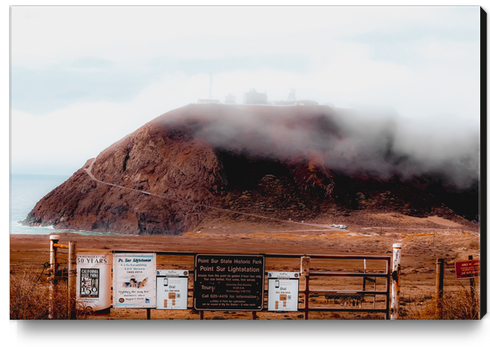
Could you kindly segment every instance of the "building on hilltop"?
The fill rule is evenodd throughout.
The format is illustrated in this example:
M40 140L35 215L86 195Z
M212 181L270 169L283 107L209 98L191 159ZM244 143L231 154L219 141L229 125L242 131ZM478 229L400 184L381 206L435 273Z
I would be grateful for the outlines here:
M236 102L236 97L230 93L225 97L225 104L235 104Z
M198 99L197 103L200 104L219 104L220 102L219 100L215 99Z
M292 88L291 88L286 101L283 100L279 101L274 101L274 104L280 106L314 106L319 105L317 101L307 99L297 100L296 97L296 89Z
M313 100L298 100L297 103L297 105L304 106L315 106L319 105L319 103Z
M244 104L267 104L267 94L265 93L258 93L255 89L251 89L249 92L244 94Z

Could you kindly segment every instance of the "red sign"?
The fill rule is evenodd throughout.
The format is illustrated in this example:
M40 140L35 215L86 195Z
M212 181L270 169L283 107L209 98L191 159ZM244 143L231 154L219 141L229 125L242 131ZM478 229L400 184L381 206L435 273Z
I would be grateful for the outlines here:
M455 265L456 273L456 277L459 279L472 278L479 277L480 275L480 260L466 260L468 261L464 261L456 262Z

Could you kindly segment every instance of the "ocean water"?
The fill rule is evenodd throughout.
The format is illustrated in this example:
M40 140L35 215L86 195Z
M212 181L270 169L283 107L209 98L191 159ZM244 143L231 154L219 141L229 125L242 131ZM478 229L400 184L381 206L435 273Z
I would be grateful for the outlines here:
M36 175L10 174L10 234L46 234L68 232L72 232L81 234L96 235L109 235L106 233L98 233L87 231L77 231L68 229L64 230L56 229L52 227L36 227L24 226L19 222L24 220L37 203L48 193L68 179L71 176L65 175Z

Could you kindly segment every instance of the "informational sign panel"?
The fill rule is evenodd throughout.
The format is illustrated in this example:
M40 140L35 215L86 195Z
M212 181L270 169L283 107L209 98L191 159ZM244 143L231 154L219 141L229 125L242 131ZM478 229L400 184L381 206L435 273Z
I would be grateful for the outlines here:
M199 254L195 258L194 308L198 310L243 310L254 311L261 310L263 306L264 282L264 257L257 255L217 255Z
M111 306L111 286L112 253L105 251L97 251L85 252L79 251L77 254L77 300L82 303L86 309L90 309L94 311L104 310Z
M156 307L156 253L116 253L113 257L113 308L152 308Z
M298 311L299 278L299 272L268 272L268 311Z
M459 279L471 278L475 278L480 276L480 260L466 260L468 261L464 261L456 262L455 265L456 273L456 277Z
M157 270L157 300L156 309L170 309L183 310L187 309L188 293L188 276L189 272L186 270Z

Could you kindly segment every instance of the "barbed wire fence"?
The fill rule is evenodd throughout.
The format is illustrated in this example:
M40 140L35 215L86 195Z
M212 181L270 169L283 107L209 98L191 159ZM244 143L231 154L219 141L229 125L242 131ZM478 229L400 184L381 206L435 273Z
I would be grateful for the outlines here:
M68 281L68 275L67 270L68 262L65 260L66 252L60 252L60 256L57 262L58 266L55 278L56 290L52 291L52 274L50 261L43 261L49 257L49 251L41 250L17 250L10 253L14 252L19 255L23 253L34 253L39 254L36 261L24 261L21 259L14 264L10 263L10 319L15 320L64 319L68 319L67 310L69 300L67 287ZM53 304L46 305L48 302Z

